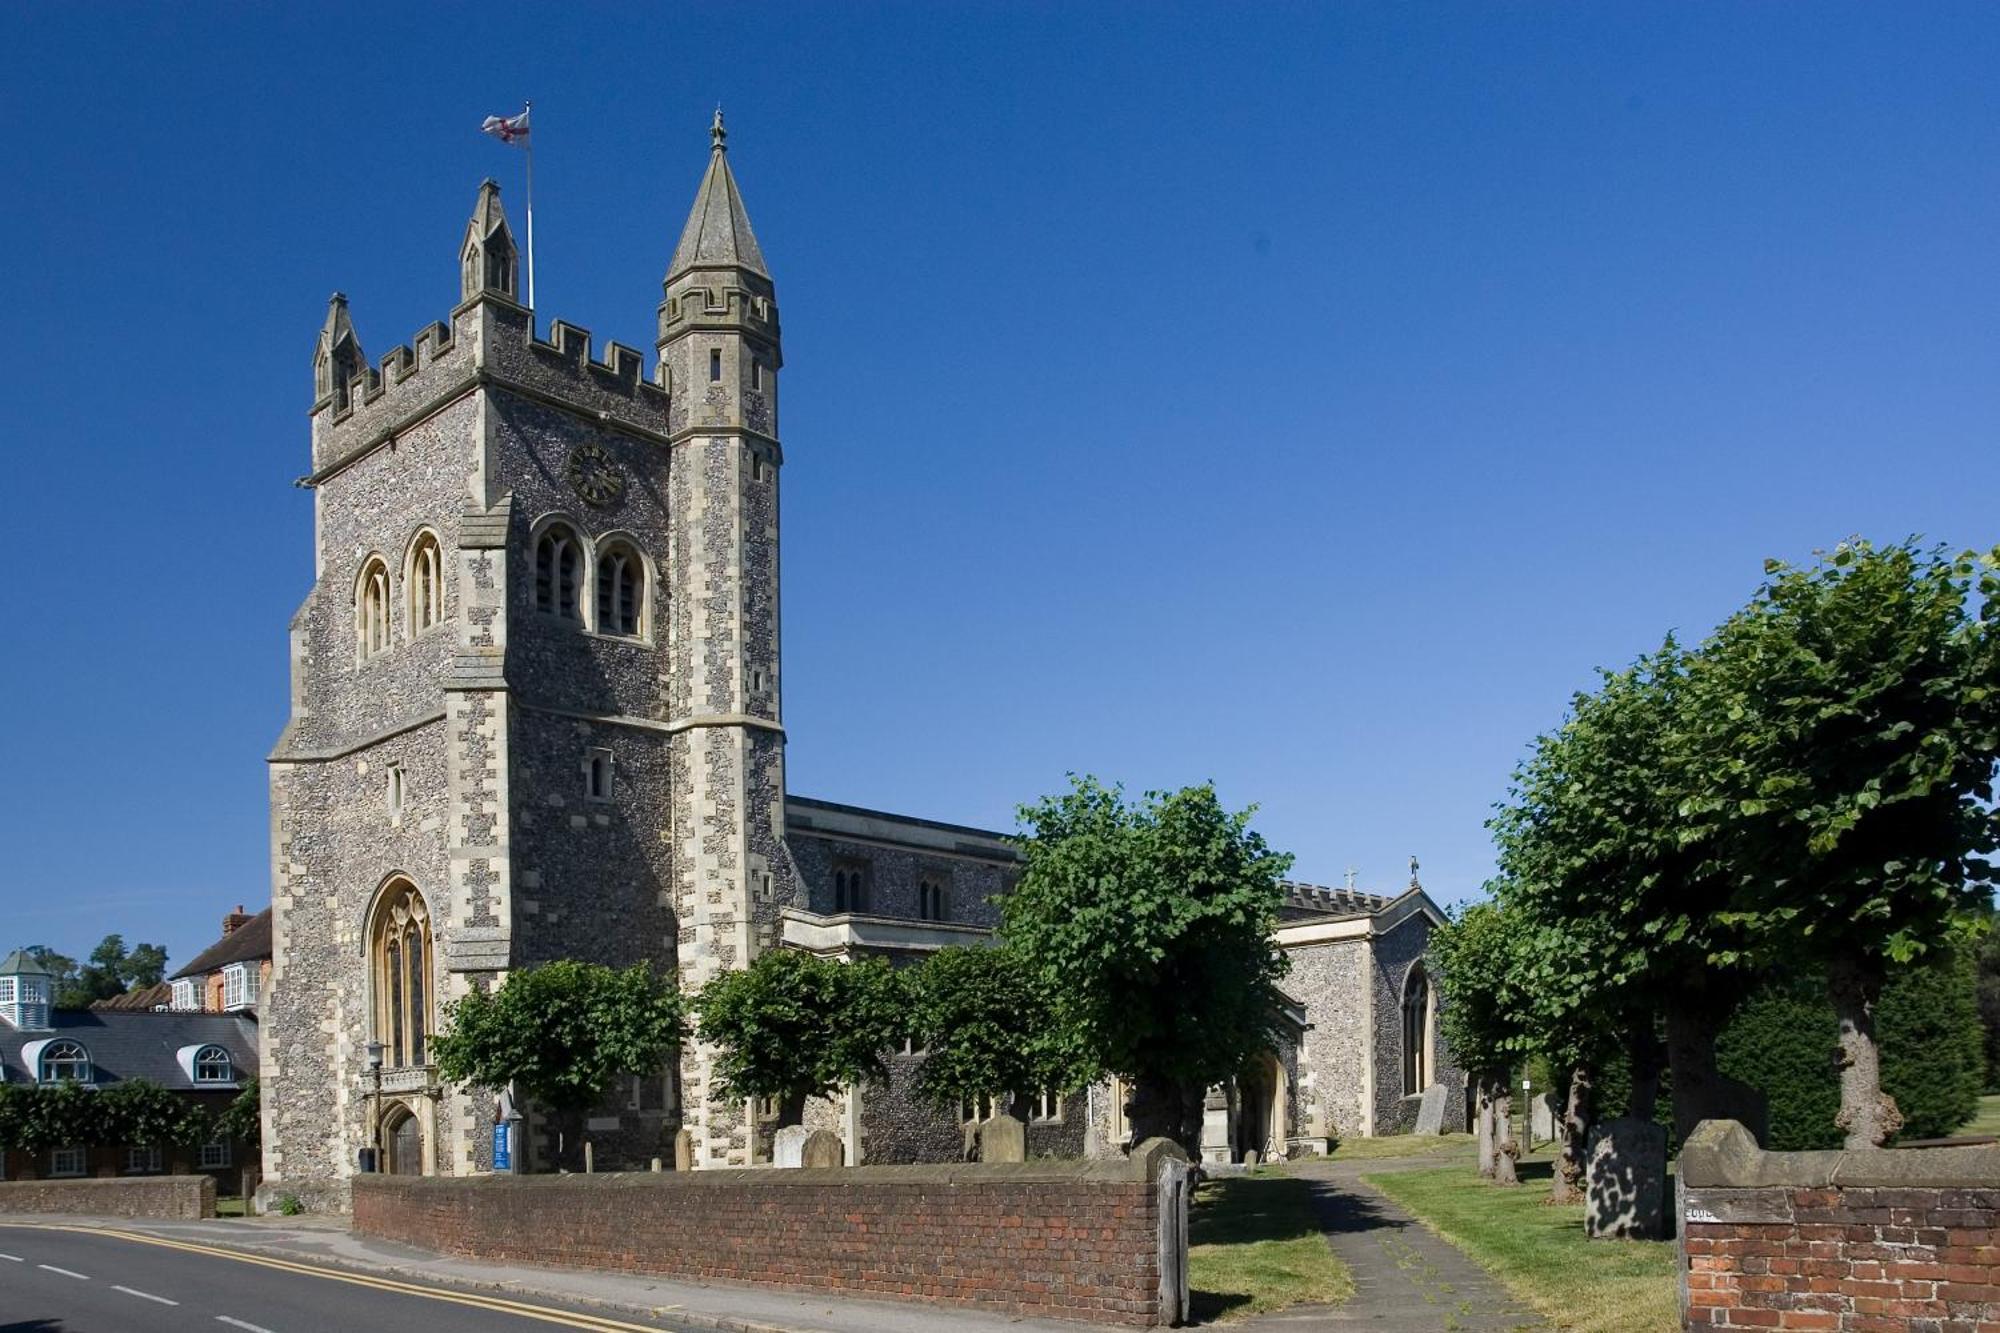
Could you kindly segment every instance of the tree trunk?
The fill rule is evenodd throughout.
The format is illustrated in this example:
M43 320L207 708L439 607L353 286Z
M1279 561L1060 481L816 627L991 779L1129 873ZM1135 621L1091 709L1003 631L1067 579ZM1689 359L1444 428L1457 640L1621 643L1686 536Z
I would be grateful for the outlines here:
M1730 1110L1714 1055L1718 1024L1710 1011L1698 1003L1676 1003L1669 1006L1665 1016L1667 1054L1672 1080L1672 1107L1676 1142L1685 1142L1702 1119L1727 1118Z
M1513 1134L1511 1080L1503 1077L1497 1083L1490 1102L1494 1121L1495 1155L1494 1183L1509 1186L1518 1184L1516 1161L1522 1148Z
M1551 1178L1551 1202L1568 1204L1581 1201L1586 1141L1593 1113L1594 1072L1587 1064L1579 1064L1571 1070L1561 1123L1558 1129L1559 1154Z
M1189 1089L1164 1078L1145 1076L1130 1081L1131 1097L1127 1112L1135 1146L1155 1137L1166 1137L1176 1142L1188 1153L1190 1161L1199 1161L1204 1089L1197 1087Z
M1635 1119L1651 1121L1656 1117L1661 1073L1665 1055L1650 1013L1636 1021L1629 1035L1629 1056L1631 1083L1626 1114Z
M1494 1176L1497 1136L1494 1131L1492 1080L1487 1074L1481 1074L1475 1077L1475 1128L1477 1144L1478 1174L1489 1179Z
M1876 961L1848 955L1834 960L1829 967L1829 988L1839 1024L1838 1047L1841 1105L1835 1124L1846 1132L1844 1147L1850 1150L1876 1148L1885 1145L1904 1122L1895 1100L1880 1088L1880 1055L1874 1029L1874 1008L1883 983L1882 967Z

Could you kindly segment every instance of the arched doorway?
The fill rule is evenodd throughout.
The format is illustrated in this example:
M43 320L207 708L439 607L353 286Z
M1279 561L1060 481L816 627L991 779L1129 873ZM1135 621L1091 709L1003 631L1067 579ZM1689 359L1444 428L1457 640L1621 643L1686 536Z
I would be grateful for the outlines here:
M424 1173L423 1132L418 1118L406 1108L399 1107L390 1111L384 1130L387 1172L394 1174L419 1175Z
M1284 1068L1275 1055L1267 1052L1253 1058L1237 1078L1237 1109L1232 1159L1241 1162L1250 1151L1255 1151L1264 1162L1282 1153L1286 1138L1287 1092Z

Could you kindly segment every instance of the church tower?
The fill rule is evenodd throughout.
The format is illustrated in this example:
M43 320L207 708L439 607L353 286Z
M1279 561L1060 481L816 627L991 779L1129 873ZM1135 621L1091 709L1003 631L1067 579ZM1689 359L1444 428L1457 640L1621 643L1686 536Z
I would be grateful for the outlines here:
M673 900L679 927L678 965L683 989L691 993L719 972L741 968L778 941L779 909L795 900L796 876L784 838L784 736L780 703L778 373L783 359L774 289L730 166L720 109L711 128L711 159L666 274L659 316L659 379L669 389L669 605ZM713 1085L713 1051L690 1042L681 1067L682 1114L700 1165L748 1166L758 1152L750 1107L722 1097Z

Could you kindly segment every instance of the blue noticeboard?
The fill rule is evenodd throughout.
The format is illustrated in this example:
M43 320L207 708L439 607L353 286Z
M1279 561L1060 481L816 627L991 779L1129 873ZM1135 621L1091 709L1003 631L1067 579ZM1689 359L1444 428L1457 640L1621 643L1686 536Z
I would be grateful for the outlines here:
M511 1134L512 1124L503 1121L494 1126L493 1167L494 1172L508 1172L512 1170Z

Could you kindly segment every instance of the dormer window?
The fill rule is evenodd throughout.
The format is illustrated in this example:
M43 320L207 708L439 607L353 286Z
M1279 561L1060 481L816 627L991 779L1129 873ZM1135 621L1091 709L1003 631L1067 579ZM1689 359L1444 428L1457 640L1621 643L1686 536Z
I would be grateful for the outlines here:
M38 1064L38 1081L45 1084L72 1082L89 1084L94 1081L91 1061L85 1048L77 1042L66 1040L51 1041L42 1049Z
M233 1011L255 1006L258 999L258 980L249 963L235 963L223 968L224 986L224 1010Z
M196 1054L193 1063L193 1082L197 1084L231 1084L235 1082L235 1071L232 1058L223 1047L215 1045L203 1046Z
M192 978L181 978L173 982L172 1009L179 1011L199 1011L203 1006L200 999L198 982Z

